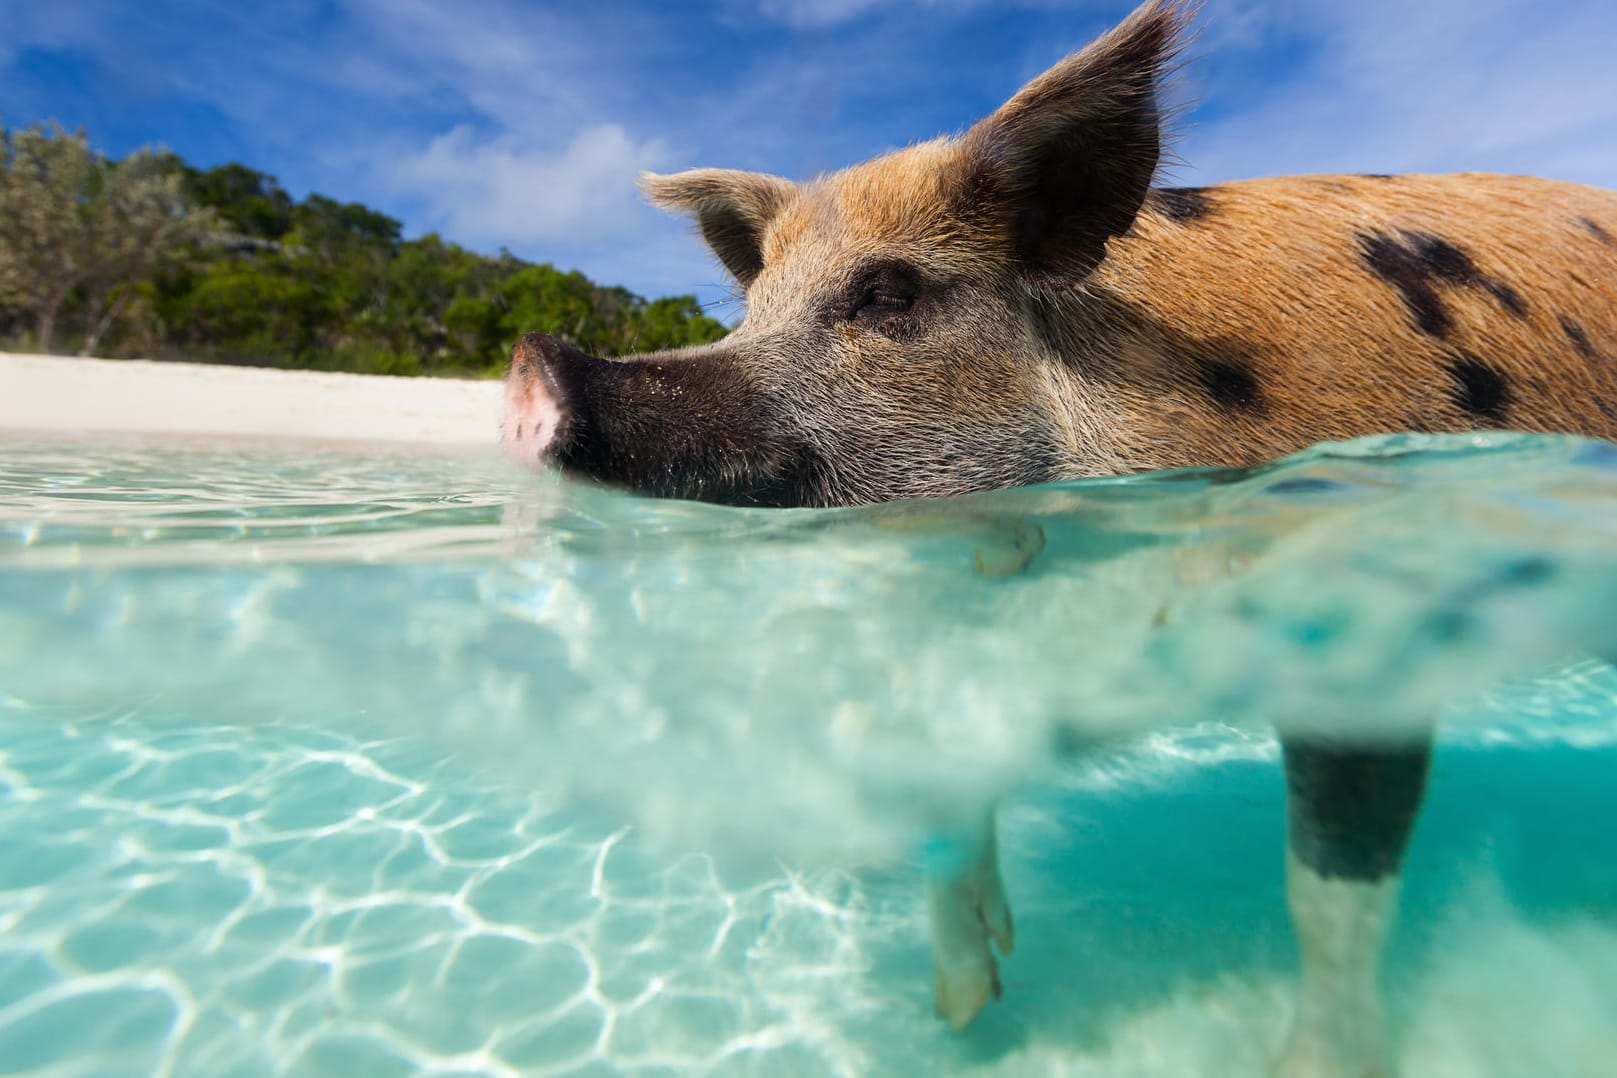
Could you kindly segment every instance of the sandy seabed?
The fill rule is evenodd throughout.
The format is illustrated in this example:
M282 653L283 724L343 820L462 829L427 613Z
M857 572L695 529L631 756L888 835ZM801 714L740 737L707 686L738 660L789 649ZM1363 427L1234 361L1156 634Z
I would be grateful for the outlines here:
M502 386L496 381L413 378L140 360L110 360L0 353L0 430L92 435L116 433L282 437L348 441L410 443L441 448L494 447L498 444Z

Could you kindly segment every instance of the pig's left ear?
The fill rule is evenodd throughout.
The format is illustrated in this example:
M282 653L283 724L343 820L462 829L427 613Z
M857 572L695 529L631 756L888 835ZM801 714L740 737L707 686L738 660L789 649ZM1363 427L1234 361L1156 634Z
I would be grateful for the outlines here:
M1128 230L1148 193L1161 153L1160 85L1180 49L1189 13L1178 0L1150 0L1112 31L1033 80L1001 108L969 130L961 140L956 201L960 214L1007 233L1017 259L1033 274L1073 278L1088 274L1103 259L1107 240Z
M669 175L641 174L640 187L658 205L691 213L696 219L706 242L737 281L746 288L763 268L762 243L765 227L796 194L797 186L785 178L759 173L720 169L700 169Z

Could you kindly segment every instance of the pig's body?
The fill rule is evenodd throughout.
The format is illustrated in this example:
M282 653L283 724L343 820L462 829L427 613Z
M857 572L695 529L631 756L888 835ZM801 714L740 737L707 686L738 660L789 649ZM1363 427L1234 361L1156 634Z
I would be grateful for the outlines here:
M1247 181L1196 190L1155 192L1130 232L1109 244L1107 257L1086 284L1085 313L1111 341L1080 363L1081 393L1110 418L1111 472L1207 465L1247 465L1283 456L1319 441L1395 431L1457 431L1486 427L1617 436L1617 192L1511 175L1460 174L1382 177L1316 176Z
M961 137L924 143L804 184L756 174L709 170L646 179L653 199L693 213L711 247L746 291L747 316L722 343L619 361L597 360L539 333L517 344L507 385L506 445L516 456L651 494L760 505L840 505L910 496L941 496L1047 480L1175 467L1256 464L1324 440L1388 432L1505 428L1617 437L1617 194L1563 183L1507 176L1315 176L1152 191L1160 149L1158 84L1182 33L1183 9L1153 0L1119 28L1042 76ZM1288 895L1302 950L1298 1014L1279 1069L1286 1074L1367 1076L1385 1072L1376 961L1394 909L1400 863L1429 769L1430 743L1359 744L1314 737L1284 739L1289 801ZM1008 952L1013 936L989 826L957 875L930 885L938 1011L959 1028L1000 988L991 943Z

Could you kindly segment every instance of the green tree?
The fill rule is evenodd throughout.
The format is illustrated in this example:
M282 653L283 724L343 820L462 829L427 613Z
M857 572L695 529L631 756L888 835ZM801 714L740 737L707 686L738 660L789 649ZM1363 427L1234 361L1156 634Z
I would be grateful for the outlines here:
M726 334L727 328L722 323L703 314L695 296L686 295L660 298L645 304L639 315L638 335L631 345L635 351L652 351L708 343L719 340Z
M405 241L400 221L363 205L314 194L295 202L273 176L236 163L199 171L174 155L140 152L112 162L92 151L82 133L70 134L51 124L0 136L0 334L18 333L25 319L33 328L34 347L48 348L58 335L77 333L84 354L106 348L198 360L405 373L496 373L517 336L534 329L552 332L595 354L614 355L712 341L725 331L687 295L649 301L623 288L598 285L580 273L523 261L504 250L489 258L432 234Z
M381 325L393 347L421 354L427 370L460 370L484 368L499 360L498 307L490 293L507 269L500 262L477 255L434 234L401 243L397 254L387 267Z
M90 149L84 132L68 133L55 123L3 134L4 155L0 172L0 282L9 301L33 317L35 346L48 352L54 338L58 316L73 289L80 283L88 257L83 240L88 205L99 185L102 162Z
M509 275L498 285L497 297L502 309L500 328L503 339L514 340L530 329L543 329L585 350L600 351L604 342L609 303L589 280L576 271L563 272L548 264L523 266Z
M240 237L266 241L278 241L292 229L295 203L274 177L239 164L231 163L206 170L198 170L181 164L180 173L186 197L199 206L212 209L220 219L222 227Z
M311 194L294 210L292 231L286 238L286 243L307 248L328 261L361 254L390 257L397 252L402 228L401 222L357 203L341 203L319 194Z
M0 132L4 147L0 171L0 285L9 301L33 315L35 347L47 352L53 345L63 309L75 295L85 309L84 353L93 348L128 302L150 283L164 263L207 232L212 216L195 210L182 194L180 180L164 157L145 150L113 163L91 149L83 132L68 133L54 123L13 132Z
M328 298L320 283L296 272L291 265L279 262L261 264L252 260L229 258L217 260L188 282L171 309L171 319L183 332L184 354L201 357L211 355L231 361L311 366L320 349L322 328L331 320Z
M102 165L99 187L84 210L83 239L86 256L79 281L84 307L84 332L79 354L91 355L112 324L132 301L143 295L164 265L178 258L213 231L216 219L211 211L196 208L184 197L183 180L162 156L143 150L116 162Z

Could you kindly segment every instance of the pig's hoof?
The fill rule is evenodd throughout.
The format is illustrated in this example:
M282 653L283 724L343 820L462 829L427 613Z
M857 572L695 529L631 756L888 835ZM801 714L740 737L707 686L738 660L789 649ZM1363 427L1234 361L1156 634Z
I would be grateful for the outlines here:
M1395 1073L1381 1044L1375 1038L1351 1037L1299 1025L1292 1032L1274 1072L1276 1078L1393 1078Z
M940 964L935 966L934 1001L936 1014L945 1021L954 1032L960 1032L977 1016L991 998L1000 999L1002 991L996 959L985 950L981 960L983 965L963 966L947 969Z
M1027 519L996 519L992 521L989 537L976 548L974 570L978 575L989 578L1001 578L1017 574L1025 570L1046 546L1045 532L1037 523Z
M932 926L935 980L934 1000L937 1013L957 1032L970 1023L991 999L999 999L1002 990L993 949L1009 955L1015 946L1012 917L996 866L991 859L970 864L959 875L929 883L929 901Z

